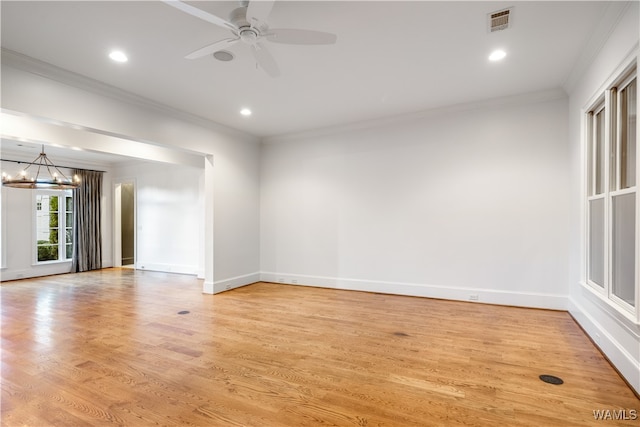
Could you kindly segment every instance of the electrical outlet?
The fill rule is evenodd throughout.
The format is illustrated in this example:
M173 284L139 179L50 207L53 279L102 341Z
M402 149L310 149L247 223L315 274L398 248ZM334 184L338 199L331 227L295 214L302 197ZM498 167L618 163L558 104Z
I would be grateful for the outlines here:
M297 279L292 279L291 282L293 284L297 284L298 283Z
M227 284L225 288L227 290L231 289L232 284L231 286L231 284Z
M479 300L479 296L476 294L473 294L469 295L469 300L472 301L477 301Z

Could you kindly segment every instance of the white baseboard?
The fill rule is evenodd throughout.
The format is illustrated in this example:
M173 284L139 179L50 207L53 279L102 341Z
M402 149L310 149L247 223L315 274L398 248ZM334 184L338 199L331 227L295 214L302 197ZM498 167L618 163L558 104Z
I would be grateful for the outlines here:
M8 269L3 269L0 278L2 282L29 278L42 277L52 275L69 273L71 270L71 261L65 262L57 262L46 264L34 265L32 268L16 270Z
M155 271L181 274L196 275L199 268L195 265L180 265L174 264L152 263L147 263L140 261L136 263L136 269L143 270Z
M449 287L433 285L369 280L350 279L268 272L260 272L260 281L321 287L337 289L352 290L401 295L474 302L514 306L560 310L568 310L568 296L527 292L519 292L457 287Z
M213 288L211 293L218 293L255 283L261 281L261 273L256 272L248 274L217 281L213 282Z
M47 274L40 271L35 271L31 269L15 270L3 269L0 277L0 281L4 282L6 281L10 281L42 276L47 275Z
M590 313L574 299L570 299L569 304L570 304L569 311L574 318L595 344L605 354L608 359L631 386L637 394L640 394L640 342L638 342L638 352L634 355L630 354L618 340L618 339L605 329L601 323Z

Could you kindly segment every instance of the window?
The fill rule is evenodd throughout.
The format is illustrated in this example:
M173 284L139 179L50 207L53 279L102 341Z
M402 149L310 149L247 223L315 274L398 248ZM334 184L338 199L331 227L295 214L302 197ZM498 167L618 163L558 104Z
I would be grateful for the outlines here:
M587 196L586 200L587 236L586 278L588 283L616 306L637 315L639 285L638 273L637 192L637 78L635 69L619 79L595 102L586 114L587 134Z
M38 191L35 193L36 261L39 262L71 260L73 253L73 197L71 191Z

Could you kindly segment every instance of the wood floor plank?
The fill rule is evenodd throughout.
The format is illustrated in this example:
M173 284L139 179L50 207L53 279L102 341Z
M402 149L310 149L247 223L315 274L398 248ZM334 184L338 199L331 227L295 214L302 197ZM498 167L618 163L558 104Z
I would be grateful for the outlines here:
M593 417L593 410L640 411L639 401L566 312L539 310L264 283L258 283L213 296L201 294L202 282L188 276L123 269L106 269L100 271L7 282L1 285L1 409L3 426L123 425L128 426L307 426L326 425L349 426L575 426L603 425ZM548 385L537 378L542 374L561 376L564 385ZM638 420L606 420L607 425L637 426Z

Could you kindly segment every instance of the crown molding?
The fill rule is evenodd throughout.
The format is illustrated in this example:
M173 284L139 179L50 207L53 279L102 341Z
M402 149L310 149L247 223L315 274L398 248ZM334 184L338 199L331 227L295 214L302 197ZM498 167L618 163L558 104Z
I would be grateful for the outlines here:
M484 100L438 107L411 113L357 122L338 126L334 126L302 132L271 136L262 139L262 143L266 144L296 141L302 139L321 137L357 131L367 129L374 129L387 126L400 124L442 115L488 108L497 108L507 106L513 106L538 103L559 99L567 98L567 93L561 88L544 90L515 95L493 98Z
M633 1L627 1L621 2L617 1L613 1L607 3L604 13L591 34L581 53L562 86L567 93L572 93L578 83L586 71L596 58L603 48L608 40L632 5Z

